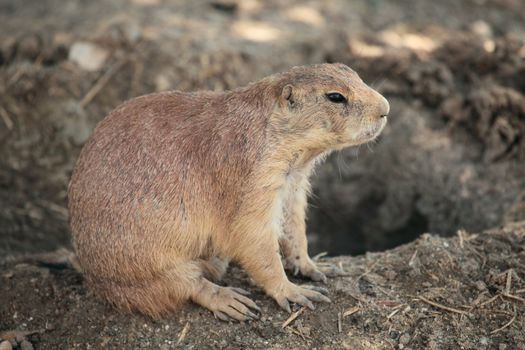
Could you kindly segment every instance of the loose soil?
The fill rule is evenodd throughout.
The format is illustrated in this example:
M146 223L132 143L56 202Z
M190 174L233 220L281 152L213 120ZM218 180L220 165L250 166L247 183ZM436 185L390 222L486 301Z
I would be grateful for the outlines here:
M249 289L253 298L262 309L261 320L245 323L227 323L213 318L211 312L190 304L174 315L155 322L140 316L120 314L94 297L83 287L81 275L69 268L58 270L30 264L4 263L0 280L0 330L32 331L25 337L40 349L175 349L437 349L525 349L525 227L525 221L486 232L475 234L460 231L455 238L446 238L425 234L416 241L382 253L371 253L354 257L343 256L319 261L339 264L348 272L348 276L331 279L327 285L332 304L318 304L315 311L296 309L299 313L293 321L283 328L290 315L278 308L277 304L252 283L240 269L234 267L228 274L224 284ZM0 338L14 336L0 332ZM294 279L298 284L306 282Z

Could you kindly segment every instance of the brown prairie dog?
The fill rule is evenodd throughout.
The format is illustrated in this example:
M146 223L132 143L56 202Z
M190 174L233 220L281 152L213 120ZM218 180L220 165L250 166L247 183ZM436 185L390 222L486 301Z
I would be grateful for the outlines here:
M285 275L285 267L317 281L326 281L326 275L338 275L338 268L320 268L308 257L305 230L305 213L309 188L308 178L316 162L332 151L373 140L386 124L389 104L383 97L364 83L353 70L342 64L322 64L293 68L238 89L222 93L204 92L189 93L169 92L143 96L124 103L101 121L80 154L69 187L69 211L75 249L87 282L95 292L119 307L157 317L190 300L212 311L217 318L244 320L256 317L257 306L241 289L221 286L213 283L222 277L230 260L235 261L282 307L289 311L289 301L313 308L312 301L329 301L322 288L294 285Z

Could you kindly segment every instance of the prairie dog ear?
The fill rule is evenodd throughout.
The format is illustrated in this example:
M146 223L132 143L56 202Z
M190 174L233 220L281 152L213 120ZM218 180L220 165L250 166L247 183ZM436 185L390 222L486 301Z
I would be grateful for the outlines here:
M283 88L281 92L280 101L282 107L286 106L287 105L291 107L293 107L295 103L294 94L294 87L290 84L286 84Z

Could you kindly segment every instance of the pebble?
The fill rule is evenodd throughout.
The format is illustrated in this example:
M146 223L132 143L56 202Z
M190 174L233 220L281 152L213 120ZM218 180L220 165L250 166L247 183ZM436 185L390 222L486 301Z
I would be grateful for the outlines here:
M6 340L7 341L2 341L0 344L0 350L12 350L13 348L10 342Z
M211 6L217 10L219 10L228 13L232 13L238 10L238 4L236 1L226 0L216 0L211 2Z
M487 290L487 286L486 286L485 282L484 282L480 280L479 280L475 282L475 287L476 287L478 291L483 291Z
M396 272L392 270L389 270L384 273L385 277L389 280L393 280L397 277L397 273Z
M83 69L87 71L97 71L101 69L109 55L107 50L95 44L88 42L83 41L79 41L74 43L71 47L69 54L69 59L79 65Z
M160 4L160 0L132 0L132 3L139 6L153 6L158 5Z
M480 344L484 345L488 345L488 341L487 337L483 336L481 337L480 338Z
M405 345L409 343L410 339L410 335L408 333L404 333L400 336L399 341L399 343Z
M26 340L23 340L20 344L20 349L23 350L34 350L33 344Z
M483 37L490 37L493 35L493 31L489 24L487 22L480 20L474 22L469 26L471 31L476 34Z
M400 334L400 332L396 330L393 330L389 332L389 336L390 338L395 340L399 338Z

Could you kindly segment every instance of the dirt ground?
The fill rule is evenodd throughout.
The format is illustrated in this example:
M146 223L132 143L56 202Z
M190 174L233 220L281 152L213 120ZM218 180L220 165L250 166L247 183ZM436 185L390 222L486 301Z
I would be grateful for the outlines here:
M258 1L212 0L186 1L148 0L82 1L41 0L28 3L12 0L0 0L0 262L0 330L42 330L25 338L38 349L79 348L312 348L513 349L525 347L523 332L525 261L523 231L525 212L525 5L521 0L408 1L402 0ZM68 268L60 270L16 263L13 257L70 247L66 188L77 154L98 121L125 99L147 93L166 90L230 89L295 65L335 61L348 64L391 101L391 118L379 141L332 155L316 172L308 224L310 249L313 254L325 251L350 272L350 276L330 281L332 305L320 305L316 312L304 311L284 330L280 325L288 317L255 287L249 287L265 312L264 320L248 324L222 324L204 311L190 305L179 314L156 323L140 317L122 316L93 299L82 285L82 277ZM248 286L250 281L236 268L226 283ZM341 318L339 331L337 313L356 311ZM489 234L481 232L499 226Z
M320 261L340 264L350 275L329 280L331 304L318 304L315 311L296 309L296 318L283 328L288 316L237 268L232 268L224 283L250 290L253 298L262 309L261 320L246 323L227 323L214 319L211 313L190 304L175 315L156 322L137 316L119 314L90 295L82 285L82 276L71 269L56 270L29 264L3 263L0 288L0 330L19 330L18 334L0 332L0 338L28 339L38 349L171 349L175 348L196 349L435 349L525 349L525 221L475 235L461 230L453 239L425 234L414 242L382 253L371 253L354 257L343 256Z

